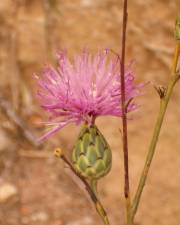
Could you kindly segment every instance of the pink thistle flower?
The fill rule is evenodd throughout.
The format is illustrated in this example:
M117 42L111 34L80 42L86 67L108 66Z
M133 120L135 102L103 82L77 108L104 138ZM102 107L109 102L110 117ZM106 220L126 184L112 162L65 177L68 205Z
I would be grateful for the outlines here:
M46 67L40 76L35 76L38 84L38 97L42 108L50 114L50 121L45 123L53 128L43 136L42 135L41 140L45 139L70 123L80 124L80 123L84 122L92 124L97 116L105 116L107 115L121 117L122 113L121 104L120 77L119 60L118 56L114 56L110 57L110 50L105 50L103 51L99 51L94 57L88 51L84 51L82 54L75 56L73 63L68 59L66 53L62 52L58 53L58 59L59 65L57 69L50 65ZM134 75L128 66L125 75L126 101L128 105L127 112L132 111L138 107L132 100L140 94L141 85L134 85Z

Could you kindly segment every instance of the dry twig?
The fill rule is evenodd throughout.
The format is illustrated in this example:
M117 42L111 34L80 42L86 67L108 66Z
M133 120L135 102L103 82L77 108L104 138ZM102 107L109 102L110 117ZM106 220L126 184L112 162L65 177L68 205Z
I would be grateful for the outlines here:
M2 110L7 116L20 130L25 139L29 141L33 146L37 147L41 146L40 145L37 140L37 138L30 129L25 122L13 109L11 104L1 96L0 97L0 107Z

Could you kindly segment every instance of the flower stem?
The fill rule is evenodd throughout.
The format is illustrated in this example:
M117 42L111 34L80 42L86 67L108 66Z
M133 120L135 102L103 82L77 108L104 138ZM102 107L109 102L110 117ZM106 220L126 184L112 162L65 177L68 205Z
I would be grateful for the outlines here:
M56 148L54 152L55 156L62 159L67 166L68 166L72 173L80 179L84 185L86 190L88 193L92 201L93 202L97 212L101 218L104 224L105 225L110 225L107 215L107 214L102 204L98 198L96 192L96 183L95 179L90 185L84 177L83 177L77 172L69 161L63 153L61 149L60 148Z
M126 213L127 223L128 223L130 212L130 208L131 204L130 201L129 174L128 155L128 143L127 126L126 105L125 86L125 70L126 42L126 32L128 16L127 7L128 9L128 1L126 0L124 0L123 9L123 20L122 39L122 43L121 60L120 64L121 76L121 100L122 116L123 136L123 143L124 163L124 193L126 204Z
M146 160L143 171L142 172L137 190L137 191L134 198L132 203L130 221L129 225L133 224L134 218L138 208L141 197L147 178L147 177L150 167L155 151L159 136L162 125L166 111L169 101L172 95L174 86L179 78L180 77L176 74L177 68L178 60L180 53L180 43L176 42L176 46L173 61L172 72L172 76L170 80L166 91L162 97L161 95L161 99L159 112L155 126L152 139L149 148Z

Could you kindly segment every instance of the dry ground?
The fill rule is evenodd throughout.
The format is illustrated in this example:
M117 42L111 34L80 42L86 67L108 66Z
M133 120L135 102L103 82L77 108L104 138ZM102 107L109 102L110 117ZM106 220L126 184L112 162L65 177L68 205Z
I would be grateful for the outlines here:
M45 62L54 62L54 52L59 48L67 48L71 54L80 51L85 45L94 51L103 47L108 47L118 51L120 47L120 36L122 20L122 1L114 0L54 0L50 2L46 0L0 0L0 95L1 100L0 125L0 225L96 225L101 224L100 220L89 201L68 174L62 162L53 156L54 147L61 146L69 156L74 142L78 133L78 128L69 126L38 148L31 133L40 135L44 129L36 123L45 119L46 117L41 111L35 99L35 90L32 76L33 72L40 71ZM165 84L170 75L171 60L174 46L173 33L175 16L179 10L180 6L179 0L138 0L129 2L129 16L127 54L127 61L133 59L137 82L143 82L150 81L154 84ZM180 93L178 84L169 107L154 160L136 219L138 225L180 225L180 141L179 137L180 131ZM102 118L97 121L100 128L112 147L113 153L113 167L111 173L101 181L99 187L101 198L108 212L112 225L124 225L123 178L123 164L120 131L120 120L115 118ZM132 195L135 191L147 150L158 108L159 100L151 84L145 88L144 95L137 100L141 107L131 115L134 119L129 122L130 168L131 188ZM25 123L15 120L21 118ZM11 114L15 111L17 115ZM17 126L18 122L22 127Z

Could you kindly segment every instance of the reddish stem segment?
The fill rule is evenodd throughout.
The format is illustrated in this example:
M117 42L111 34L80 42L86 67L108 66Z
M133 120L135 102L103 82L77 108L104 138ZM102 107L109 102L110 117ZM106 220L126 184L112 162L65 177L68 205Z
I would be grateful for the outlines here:
M128 144L127 129L127 125L126 106L125 85L125 63L126 37L126 31L128 15L127 10L127 0L124 0L123 13L123 20L122 39L122 43L121 60L120 64L121 76L121 98L122 116L123 134L123 143L124 161L125 180L124 190L124 194L126 199L129 199L129 179L128 152Z

